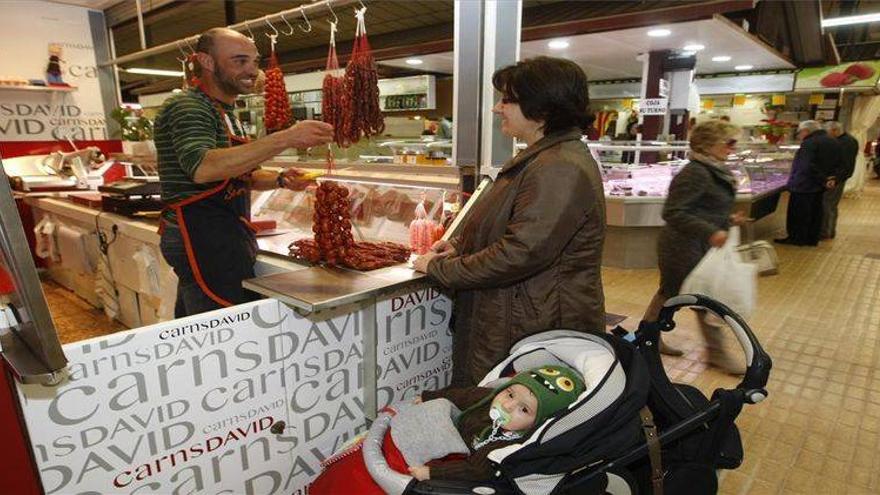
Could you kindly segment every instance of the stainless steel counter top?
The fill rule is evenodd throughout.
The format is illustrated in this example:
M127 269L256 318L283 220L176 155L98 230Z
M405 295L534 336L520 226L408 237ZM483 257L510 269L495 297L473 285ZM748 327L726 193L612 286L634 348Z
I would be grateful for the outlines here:
M281 273L245 280L243 286L250 290L279 300L309 313L321 311L376 298L380 296L420 282L427 283L426 276L411 269L405 263L368 272L361 272L344 268L312 267L293 272Z

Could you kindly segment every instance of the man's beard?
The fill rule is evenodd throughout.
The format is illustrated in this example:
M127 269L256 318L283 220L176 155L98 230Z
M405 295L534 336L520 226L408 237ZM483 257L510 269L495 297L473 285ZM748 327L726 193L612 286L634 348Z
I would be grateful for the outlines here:
M233 78L228 77L216 66L213 72L215 83L224 93L232 95L237 95L245 93L247 90L237 81Z

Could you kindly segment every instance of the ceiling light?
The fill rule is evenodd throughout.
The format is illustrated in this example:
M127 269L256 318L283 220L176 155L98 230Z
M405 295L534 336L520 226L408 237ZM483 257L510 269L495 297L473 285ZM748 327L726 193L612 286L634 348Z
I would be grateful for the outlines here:
M699 51L705 49L705 45L695 43L693 44L684 45L683 50L693 52Z
M821 20L821 27L829 27L876 22L880 21L880 13L875 13L873 14L869 14L849 16L826 19Z
M647 35L650 37L665 37L670 35L671 33L672 32L668 29L653 29L649 31L648 30Z
M548 47L555 50L561 50L569 47L570 43L565 40L557 39L549 42Z
M164 76L173 77L184 77L184 71L166 70L157 69L141 68L130 68L128 69L121 69L128 73L146 75Z
M423 64L423 60L418 58L411 58L406 60L406 64L411 65L419 65Z
M738 65L734 67L735 70L740 71L745 71L753 69L753 65Z
M717 62L726 62L731 60L731 56L721 55L723 56L718 56L712 57L712 61Z
M688 57L693 56L697 53L694 51L690 51L686 50L679 53L682 55Z

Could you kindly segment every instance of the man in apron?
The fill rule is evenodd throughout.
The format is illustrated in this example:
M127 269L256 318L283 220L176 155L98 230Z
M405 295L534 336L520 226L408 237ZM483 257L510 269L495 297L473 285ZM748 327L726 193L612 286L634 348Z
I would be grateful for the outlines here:
M204 33L197 42L195 60L198 85L170 99L156 118L155 132L162 197L167 206L161 217L161 252L179 278L175 314L177 318L254 300L257 296L242 288L242 280L253 277L257 249L254 230L250 223L250 191L285 187L301 190L309 184L298 169L287 169L280 174L260 169L260 164L289 148L307 148L330 142L333 137L333 126L317 121L302 121L287 129L250 142L233 113L233 103L239 94L252 93L258 76L259 55L253 41L238 32L224 28L215 28Z

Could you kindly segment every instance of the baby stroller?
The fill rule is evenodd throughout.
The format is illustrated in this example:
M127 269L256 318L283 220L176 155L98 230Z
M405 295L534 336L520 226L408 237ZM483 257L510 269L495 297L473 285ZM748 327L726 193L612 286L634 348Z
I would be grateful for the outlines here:
M549 364L564 364L584 374L587 389L574 405L549 419L523 442L495 450L489 456L498 470L490 482L427 480L421 482L392 470L382 456L381 441L390 421L389 414L380 414L372 425L363 449L365 461L372 477L386 492L400 494L494 494L513 493L530 495L568 493L587 494L659 494L665 493L712 494L717 493L717 469L734 469L741 464L743 455L740 437L734 421L744 404L755 404L766 398L771 361L746 323L722 303L697 295L682 295L668 300L657 323L631 334L618 327L613 334L589 334L567 330L551 330L530 336L514 344L509 357L495 367L479 385L493 387L516 372ZM748 367L743 380L733 390L717 389L710 400L692 386L672 383L663 369L657 345L660 332L674 329L673 315L684 307L704 308L719 316L731 327L744 351Z

